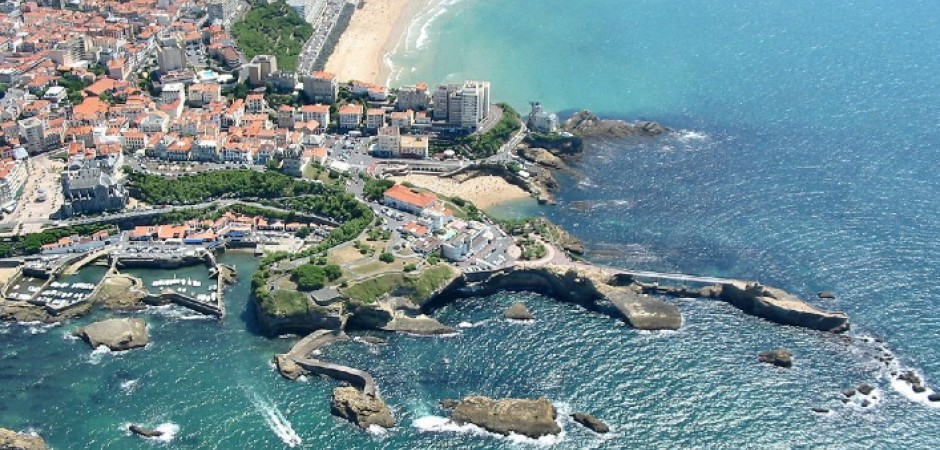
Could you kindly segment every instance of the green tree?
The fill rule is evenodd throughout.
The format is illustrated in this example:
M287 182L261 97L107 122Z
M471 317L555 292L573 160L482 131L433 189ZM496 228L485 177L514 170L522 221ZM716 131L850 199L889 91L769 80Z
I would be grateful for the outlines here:
M379 260L385 263L391 263L395 261L395 258L393 254L389 252L384 252L379 255Z

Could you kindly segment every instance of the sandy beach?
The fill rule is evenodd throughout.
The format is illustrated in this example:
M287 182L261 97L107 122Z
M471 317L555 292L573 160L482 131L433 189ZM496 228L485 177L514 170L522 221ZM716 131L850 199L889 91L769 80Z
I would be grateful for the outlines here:
M449 178L442 178L431 175L421 175L411 174L406 176L390 178L400 183L409 182L415 186L447 196L456 196L472 202L479 208L484 209L507 202L531 197L530 194L521 188L512 184L497 176L479 176L462 182Z
M341 82L356 80L385 85L390 74L390 69L385 63L385 55L394 49L413 18L428 5L430 0L364 0L362 8L356 10L325 66L325 70L336 74Z

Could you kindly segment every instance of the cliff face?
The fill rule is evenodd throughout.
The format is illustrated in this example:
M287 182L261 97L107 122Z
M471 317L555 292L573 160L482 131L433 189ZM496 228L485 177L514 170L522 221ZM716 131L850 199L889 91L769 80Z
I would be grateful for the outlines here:
M31 450L45 450L47 447L45 442L41 437L17 433L8 429L0 428L0 449Z
M270 314L258 305L258 302L252 299L260 327L267 335L275 335L292 333L301 334L308 334L317 330L337 330L343 328L344 320L340 312L317 308L311 308L307 313L282 316L277 316Z

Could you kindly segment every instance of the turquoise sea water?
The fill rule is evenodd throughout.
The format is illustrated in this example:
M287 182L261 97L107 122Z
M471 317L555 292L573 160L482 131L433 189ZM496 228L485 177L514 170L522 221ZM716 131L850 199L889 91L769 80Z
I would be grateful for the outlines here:
M94 352L68 332L104 314L53 327L0 324L0 426L42 433L56 449L241 448L310 448L362 449L623 448L733 448L932 449L940 447L940 411L895 389L861 336L882 336L903 366L917 370L932 387L940 387L940 317L936 281L940 264L940 184L936 176L940 138L940 94L934 81L940 70L940 6L935 2L714 2L469 0L447 3L419 20L394 60L402 70L400 81L491 79L495 96L524 109L528 100L540 100L553 110L591 109L610 116L659 120L681 132L657 139L594 143L577 166L583 176L565 178L559 206L535 210L565 225L586 241L591 259L623 266L757 279L806 296L820 289L832 289L840 298L820 305L845 310L853 317L853 340L766 323L718 302L677 300L685 321L676 333L640 333L606 316L530 294L507 294L461 301L436 312L441 321L460 328L457 336L435 339L388 335L389 345L375 348L352 340L326 349L323 356L372 371L400 426L382 436L362 432L327 413L332 381L313 378L296 384L284 380L269 366L270 357L289 348L295 338L269 339L259 336L247 302L249 275L257 263L248 254L226 254L221 261L241 267L242 280L227 291L229 317L223 324L170 308L141 314L150 324L152 345L118 355ZM548 443L498 438L446 424L436 402L472 394L495 396L546 396L564 412L587 411L611 423L613 434L600 438L562 418L563 435ZM864 382L876 385L880 401L869 409L840 404L839 390ZM797 356L793 370L776 369L756 363L756 352L781 345ZM128 422L176 431L168 442L143 441L123 431ZM500 320L503 307L523 299L539 319L531 325ZM206 277L205 267L175 271L181 277ZM169 276L164 272L136 271L147 280ZM831 407L830 415L816 415L810 407ZM79 276L91 279L101 274L93 268Z

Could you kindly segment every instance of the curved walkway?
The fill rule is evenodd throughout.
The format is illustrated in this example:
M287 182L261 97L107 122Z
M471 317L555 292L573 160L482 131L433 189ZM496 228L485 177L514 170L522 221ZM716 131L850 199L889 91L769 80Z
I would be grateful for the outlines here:
M335 342L349 339L342 331L320 330L314 332L297 342L286 355L291 360L303 369L311 373L323 375L342 381L350 382L362 390L364 394L374 397L378 394L374 378L367 372L357 369L310 358L311 354L318 349Z

